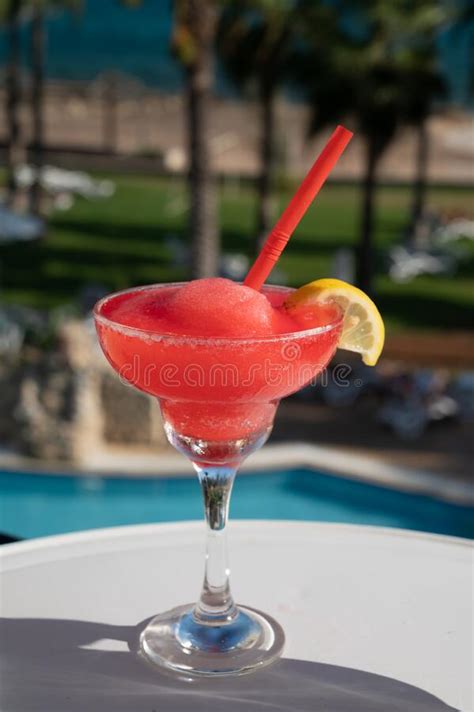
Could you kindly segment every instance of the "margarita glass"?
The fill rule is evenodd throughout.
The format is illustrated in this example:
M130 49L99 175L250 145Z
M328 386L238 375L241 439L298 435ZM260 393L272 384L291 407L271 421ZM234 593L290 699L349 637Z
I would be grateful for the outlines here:
M143 631L141 638L142 652L155 664L187 674L207 675L244 673L268 664L281 655L285 636L278 623L262 612L235 604L230 590L226 546L226 526L231 492L236 472L241 462L264 443L269 436L280 399L308 384L325 368L337 347L342 325L342 314L336 306L330 309L322 326L299 330L295 323L292 331L261 336L237 337L199 335L171 334L157 328L140 328L128 325L117 317L122 307L156 295L163 298L184 286L177 283L151 286L128 290L108 296L97 304L94 313L99 341L106 357L125 382L158 398L168 441L193 463L202 488L207 529L206 563L202 591L198 603L181 606L156 616ZM261 291L277 310L293 290L269 285ZM208 331L203 323L202 335Z

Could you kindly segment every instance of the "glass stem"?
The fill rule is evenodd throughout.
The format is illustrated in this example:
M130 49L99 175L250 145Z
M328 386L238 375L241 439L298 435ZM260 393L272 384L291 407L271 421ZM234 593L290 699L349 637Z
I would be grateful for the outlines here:
M194 609L194 617L196 622L208 625L223 625L233 620L237 614L237 609L230 591L226 525L232 488L236 472L236 468L224 467L203 467L195 465L203 493L207 533L204 581L200 598Z

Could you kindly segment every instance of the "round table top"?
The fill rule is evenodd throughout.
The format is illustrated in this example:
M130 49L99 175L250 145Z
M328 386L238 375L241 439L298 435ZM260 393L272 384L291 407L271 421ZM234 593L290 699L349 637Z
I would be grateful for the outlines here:
M107 712L220 711L274 710L342 712L471 710L472 628L472 546L467 540L382 528L313 523L237 521L228 526L233 590L236 601L270 612L284 627L287 639L283 660L266 670L238 678L191 682L169 677L148 666L136 653L135 640L141 624L153 614L197 599L203 572L204 525L195 522L125 527L44 538L3 546L0 559L2 571L0 635L4 681L0 699L0 711L79 712L99 710Z

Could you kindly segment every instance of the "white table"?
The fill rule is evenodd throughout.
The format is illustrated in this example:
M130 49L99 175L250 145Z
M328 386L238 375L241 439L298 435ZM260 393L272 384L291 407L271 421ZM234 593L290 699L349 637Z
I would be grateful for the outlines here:
M203 565L203 526L196 522L119 528L39 539L2 547L1 628L3 679L0 708L2 712L137 712L245 712L254 710L299 712L422 712L451 709L470 710L472 584L470 542L453 538L366 527L290 522L238 522L229 525L233 589L237 600L269 612L281 622L287 634L285 659L267 670L241 678L186 682L160 674L133 653L139 623L157 612L197 598Z

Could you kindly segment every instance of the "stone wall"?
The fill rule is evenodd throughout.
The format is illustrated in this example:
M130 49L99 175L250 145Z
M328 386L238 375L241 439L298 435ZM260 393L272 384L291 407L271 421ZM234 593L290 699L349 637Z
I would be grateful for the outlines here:
M21 454L42 459L65 461L76 464L93 451L106 448L108 444L139 445L150 446L159 450L168 447L162 427L157 401L121 383L101 354L94 333L83 321L69 321L59 328L55 349L44 351L30 347L24 347L19 355L3 359L0 363L0 444Z
M100 388L100 400L102 405L103 425L103 436L106 442L121 444L150 445L164 446L166 442L157 400L122 383L111 370L109 374L103 371Z

